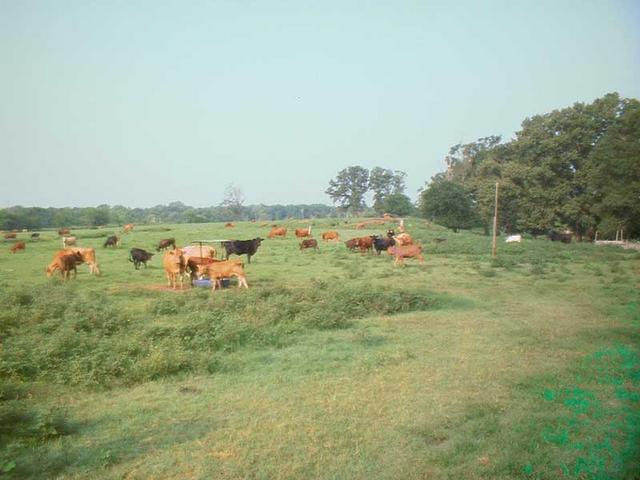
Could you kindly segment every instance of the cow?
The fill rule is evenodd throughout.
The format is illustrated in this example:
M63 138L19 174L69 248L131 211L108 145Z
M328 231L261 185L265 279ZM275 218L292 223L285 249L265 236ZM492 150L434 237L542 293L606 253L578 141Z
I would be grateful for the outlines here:
M230 255L233 254L240 255L247 254L249 264L251 263L250 260L252 255L256 253L258 248L261 244L262 238L258 237L251 240L233 240L221 242L224 247L226 252L225 260L228 260Z
M176 247L174 238L167 238L169 239L164 239L160 240L160 241L157 248L156 249L158 252L165 249L169 248L171 246L174 250Z
M217 254L216 250L214 247L206 245L198 246L200 245L191 245L184 247L181 249L185 257L196 257L215 258Z
M33 240L39 240L40 236L40 234L38 233L32 233L30 237Z
M419 258L420 263L424 263L424 258L422 254L422 247L419 245L407 245L405 246L395 245L388 248L388 253L395 257L394 265L396 265L404 263L404 258Z
M74 278L77 277L77 264L84 262L82 256L79 252L74 252L70 250L63 250L64 253L58 252L51 263L46 270L47 277L51 277L52 273L57 269L59 270L63 281L70 278L71 271L74 271Z
M67 228L62 228L58 230L58 235L62 236L64 235L68 235L70 234L70 230Z
M506 238L505 242L508 243L520 243L522 239L522 236L519 234L515 235L511 235Z
M181 250L175 247L174 249L165 251L163 258L163 266L167 279L168 285L174 289L176 289L176 284L179 280L181 290L183 287L183 277L186 267L186 263Z
M63 248L65 248L76 245L77 238L74 236L63 236L62 239L62 244Z
M361 253L365 253L369 251L372 251L373 245L373 239L370 237L359 237L357 238L358 242L357 244L360 251Z
M282 237L286 237L287 229L284 227L279 227L273 226L269 233L268 234L268 238Z
M339 241L340 239L339 233L336 231L326 231L328 232L323 232L321 235L323 241L327 241L334 240Z
M109 246L116 247L120 246L120 238L116 235L111 235L113 236L108 236L103 246L105 248Z
M393 236L394 239L397 245L402 246L408 245L412 245L413 244L413 240L411 236L407 233L401 233Z
M144 264L145 268L147 267L147 261L151 260L154 254L146 251L144 249L136 248L131 248L130 253L129 261L135 264L134 265L135 269L139 269L139 264Z
M557 232L553 230L549 232L548 237L551 241L559 241L566 244L570 244L572 241L572 234L570 233L563 233Z
M5 235L4 233L4 238L7 239L16 239L17 235L16 233L6 233Z
M345 242L346 247L351 250L356 250L354 249L358 248L358 238L354 238Z
M300 238L311 237L311 226L307 227L309 228L296 228L295 230L295 234L297 238Z
M373 246L379 256L381 251L385 251L391 246L395 245L395 240L391 237L383 237L376 235L371 236L373 242Z
M125 234L128 233L134 229L134 224L128 223L130 224L125 224L123 228L124 229L123 231Z
M212 293L214 292L220 280L234 276L238 279L238 288L249 288L247 283L242 264L236 261L223 261L219 262L214 262L202 268L203 273L210 278L212 285Z
M67 255L74 254L79 254L81 258L82 262L86 263L89 267L89 273L91 274L95 273L100 275L100 271L96 259L94 248L72 247L57 252L54 256L52 261L47 270L47 275L50 276L54 270L58 268L57 263L57 258Z
M236 226L233 223L229 222L224 225L225 228L233 228Z
M313 239L305 239L298 245L300 246L300 250L301 252L306 249L311 248L315 249L315 251L318 251L318 245L317 240Z
M26 246L24 242L17 242L10 248L10 252L14 254L18 251L24 251Z

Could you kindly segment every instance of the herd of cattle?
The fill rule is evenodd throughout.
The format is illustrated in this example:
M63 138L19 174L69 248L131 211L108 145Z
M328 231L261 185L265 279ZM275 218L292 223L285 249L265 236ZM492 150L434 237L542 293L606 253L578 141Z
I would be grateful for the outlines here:
M209 279L213 291L222 284L222 280L236 277L240 288L248 288L243 262L239 260L229 260L230 255L246 255L249 264L264 239L259 237L249 240L236 240L220 241L224 251L224 259L218 259L216 249L207 245L177 247L174 237L160 240L156 248L156 252L163 252L163 265L168 285L172 288L183 287L183 278L189 278L191 285L197 280ZM401 224L399 234L390 228L385 235L370 235L352 238L344 242L347 248L364 254L375 251L379 255L384 251L393 256L395 265L402 264L406 258L416 258L423 264L422 247L414 241ZM69 229L60 229L58 233L62 240L63 249L56 252L46 271L47 276L51 277L55 271L59 271L63 280L69 279L72 273L77 276L77 265L84 263L88 265L90 274L100 274L94 248L76 246L77 238L71 235ZM306 228L296 228L293 233L300 240L299 247L301 252L307 249L319 250L317 240L312 237L311 227ZM141 248L135 247L130 249L129 260L137 270L151 260L155 254ZM270 239L287 237L287 227L273 226L266 237ZM334 230L322 232L321 237L324 242L340 242L340 234ZM571 243L571 234L551 232L548 237L553 241ZM103 247L119 247L122 239L117 234L106 237ZM26 243L16 241L10 249L11 254L26 249ZM505 239L508 243L521 241L521 235L514 235ZM133 230L133 224L126 224L123 231L125 234ZM4 234L5 239L16 239L16 232ZM39 240L39 233L31 233L31 240ZM235 224L227 223L224 228L233 228Z

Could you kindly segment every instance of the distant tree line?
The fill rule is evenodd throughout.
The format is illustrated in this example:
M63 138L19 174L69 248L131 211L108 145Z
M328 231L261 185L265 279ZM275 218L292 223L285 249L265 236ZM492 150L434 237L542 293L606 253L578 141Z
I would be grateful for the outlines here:
M489 136L472 143L454 145L446 157L447 170L434 176L422 192L419 201L419 210L422 216L453 229L481 226L488 234L493 220L495 183L500 182L499 223L502 231L540 234L553 230L570 229L577 237L590 236L596 231L608 238L621 230L627 238L640 238L640 102L636 99L626 99L613 92L589 104L577 103L570 107L525 119L513 140L503 143L499 136Z
M199 223L247 220L268 221L275 221L291 218L305 219L336 216L339 212L333 207L321 204L271 205L253 205L245 206L238 202L240 198L234 197L220 205L200 208L188 206L179 201L147 208L130 208L119 205L114 206L102 205L95 207L69 208L48 208L15 206L0 210L0 230L58 228L65 226L79 226L122 225L127 223L142 224L165 223Z

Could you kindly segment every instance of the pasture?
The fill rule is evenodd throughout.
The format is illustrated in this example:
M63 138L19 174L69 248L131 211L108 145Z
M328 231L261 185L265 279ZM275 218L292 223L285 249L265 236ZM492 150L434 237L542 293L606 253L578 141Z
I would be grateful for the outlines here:
M0 478L117 479L199 478L317 479L634 479L640 469L640 252L614 247L524 238L522 243L506 244L501 236L496 260L491 258L491 238L468 232L453 233L418 219L409 219L406 230L424 247L425 264L409 259L404 266L394 266L391 256L349 252L343 244L320 241L322 230L339 230L342 240L373 233L383 234L388 226L372 226L364 231L334 220L311 221L320 249L300 251L292 230L307 223L289 221L287 238L266 239L269 228L246 222L224 229L224 224L138 225L126 235L116 228L72 230L80 246L95 248L102 275L89 275L87 265L79 265L77 279L62 283L59 274L48 280L43 271L62 243L55 231L41 232L39 241L30 241L26 232L17 235L27 243L25 252L9 253L11 242L0 242L0 356ZM265 239L249 265L243 257L250 290L166 289L161 253L154 252L159 239L174 237L179 247L200 239L250 239L259 236ZM127 259L132 246L156 253L148 267L137 270ZM122 247L102 248L107 235L121 234Z

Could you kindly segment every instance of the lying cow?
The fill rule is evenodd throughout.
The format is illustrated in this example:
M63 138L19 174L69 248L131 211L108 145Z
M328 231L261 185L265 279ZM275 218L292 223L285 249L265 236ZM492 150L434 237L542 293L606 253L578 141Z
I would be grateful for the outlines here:
M328 241L332 240L339 241L340 239L339 233L336 231L326 231L328 232L323 232L321 235L323 241Z
M74 236L63 236L62 239L62 244L63 248L65 248L76 245L77 238Z
M159 252L159 251L172 247L172 249L175 249L176 247L174 238L170 238L166 239L161 239L156 250Z
M202 268L204 275L208 276L212 284L212 293L215 291L216 287L222 279L234 276L238 279L238 288L244 288L248 289L248 285L242 264L237 261L223 261L219 262L214 262Z
M519 234L515 235L511 235L506 238L505 242L508 243L520 243L522 240L522 236Z
M105 248L109 246L114 247L118 247L120 244L120 239L117 235L108 236L103 246Z
M10 252L14 254L18 251L24 251L26 247L26 244L23 242L17 242L10 248Z
M173 248L175 249L165 251L163 258L163 266L167 279L168 285L174 289L176 289L176 284L179 280L181 290L183 287L183 277L186 267L186 263L183 255L181 249Z
M131 248L130 253L129 261L135 264L134 265L135 269L139 269L139 264L144 264L145 268L147 267L147 261L151 260L154 254L146 251L144 249L136 248Z
M301 252L306 249L311 248L315 249L316 253L318 250L318 245L317 240L313 239L305 239L298 245L300 246L300 250Z
M231 254L241 255L246 254L248 258L248 263L251 263L250 258L256 253L258 248L261 244L262 238L258 237L251 240L233 240L221 242L224 247L226 252L225 260L228 260Z
M287 229L284 227L275 227L274 225L268 234L268 238L282 237L286 237Z
M407 245L405 246L395 245L388 248L388 253L394 256L395 260L393 265L396 265L404 263L404 258L419 258L420 263L424 263L424 258L422 254L422 247L419 245Z

